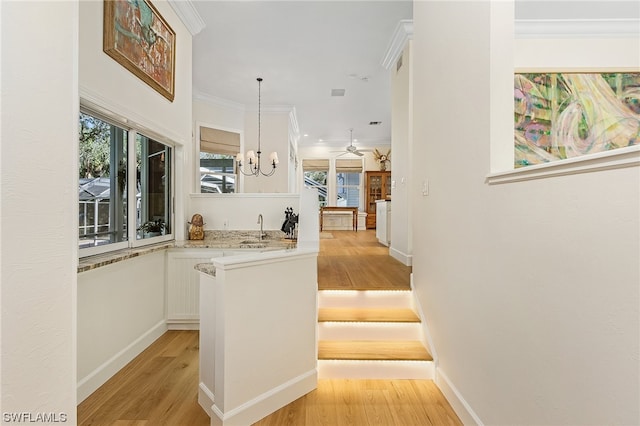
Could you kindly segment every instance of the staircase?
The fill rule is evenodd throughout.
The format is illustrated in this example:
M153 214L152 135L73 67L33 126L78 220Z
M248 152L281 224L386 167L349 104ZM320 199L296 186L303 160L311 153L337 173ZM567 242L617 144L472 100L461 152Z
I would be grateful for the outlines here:
M318 378L405 379L434 379L434 362L423 341L423 331L420 319L413 308L413 296L411 290L320 290L318 296Z

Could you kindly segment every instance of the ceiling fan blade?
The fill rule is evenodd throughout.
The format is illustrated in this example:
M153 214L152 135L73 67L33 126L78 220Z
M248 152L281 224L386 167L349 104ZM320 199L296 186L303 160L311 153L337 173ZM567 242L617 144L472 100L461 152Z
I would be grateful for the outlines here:
M350 152L357 155L361 157L361 156L365 156L363 155L365 154L359 151L352 151L354 152Z

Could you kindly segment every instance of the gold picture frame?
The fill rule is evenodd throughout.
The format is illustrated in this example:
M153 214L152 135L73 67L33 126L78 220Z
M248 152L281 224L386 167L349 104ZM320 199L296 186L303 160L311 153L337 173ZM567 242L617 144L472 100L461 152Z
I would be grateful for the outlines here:
M175 91L175 33L153 5L147 0L104 0L103 51L170 101L174 101Z

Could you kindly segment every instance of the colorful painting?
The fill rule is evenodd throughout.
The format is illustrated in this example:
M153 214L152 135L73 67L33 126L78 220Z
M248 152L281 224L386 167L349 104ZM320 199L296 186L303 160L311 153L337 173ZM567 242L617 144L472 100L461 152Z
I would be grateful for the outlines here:
M175 33L150 2L146 0L104 0L104 28L103 51L172 102L174 98L175 76Z
M640 73L518 73L514 77L515 127L515 168L533 165L621 148L640 144Z

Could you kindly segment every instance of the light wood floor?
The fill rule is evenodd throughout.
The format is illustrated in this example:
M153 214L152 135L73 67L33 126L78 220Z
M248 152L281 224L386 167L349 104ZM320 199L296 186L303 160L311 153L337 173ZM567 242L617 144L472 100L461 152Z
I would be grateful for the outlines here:
M320 252L318 258L318 284L319 290L410 290L410 280L411 268L389 256L389 249L377 242L374 229L366 231L329 231L333 238L325 239L320 239Z
M198 373L198 331L168 331L122 370L78 406L78 425L123 426L208 426L211 420L197 403ZM430 380L319 380L318 388L259 421L254 426L367 426L371 425L400 426L462 425L436 385Z
M168 331L124 368L78 406L78 424L108 426L204 426L210 424L210 419L197 403L198 381L198 331ZM257 422L256 426L340 426L401 426L462 425L453 410L433 382L429 380L320 380L317 389ZM384 259L389 249L378 244L373 231L331 231L335 238L321 240L321 250L318 263L319 278L326 288L336 288L325 279L331 264L338 265L350 276L340 281L339 288L358 289L368 288L357 278L362 277L376 289L393 288L409 288L409 269L393 259ZM384 264L389 265L378 269L378 277L375 273L357 274L348 265L359 265L364 268L367 263L372 268ZM338 253L355 255L353 259L337 260ZM367 253L361 258L357 253Z
M79 405L77 412L79 425L148 426L162 425L171 426L204 426L210 424L210 419L197 402L198 382L198 362L199 336L197 331L168 331Z
M426 380L319 380L318 388L269 416L254 424L254 426L366 426L370 425L397 426L462 425L441 393L432 381Z

